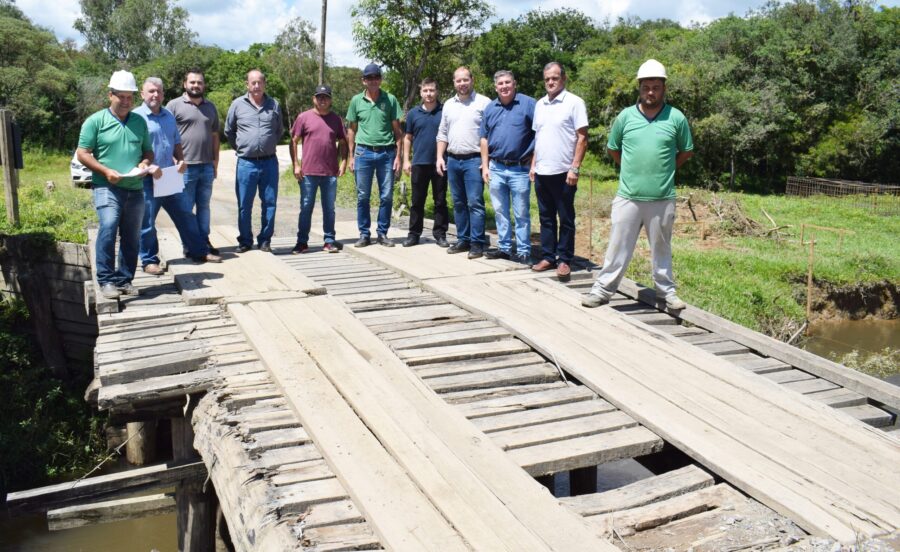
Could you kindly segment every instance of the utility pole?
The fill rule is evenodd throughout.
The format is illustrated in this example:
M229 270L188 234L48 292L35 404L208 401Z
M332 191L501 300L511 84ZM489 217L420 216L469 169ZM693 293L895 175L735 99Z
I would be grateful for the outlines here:
M11 111L0 109L0 160L2 160L5 184L6 211L8 222L15 226L19 226L18 189L18 179L16 143L13 132L13 119Z
M320 49L319 54L319 65L318 84L320 85L324 84L325 58L325 44L326 30L327 8L327 0L322 0L321 27Z

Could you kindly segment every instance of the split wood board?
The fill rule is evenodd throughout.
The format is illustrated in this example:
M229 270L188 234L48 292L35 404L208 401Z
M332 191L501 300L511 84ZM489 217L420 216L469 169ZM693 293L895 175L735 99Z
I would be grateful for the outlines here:
M92 299L93 299L97 314L115 313L119 312L119 306L118 299L109 299L103 296L101 292L101 288L97 280L96 273L96 241L98 230L94 228L88 229L88 253L90 258L91 274L93 289Z
M900 487L884 483L900 480L900 442L820 404L786 390L695 347L609 309L583 309L577 293L541 279L484 276L434 280L425 285L455 302L495 319L545 355L553 355L566 371L689 455L752 496L793 519L807 530L849 542L858 534L874 535L900 527Z
M509 261L499 260L488 260L483 258L469 260L466 253L448 255L447 249L430 244L423 244L413 247L383 247L373 242L373 245L363 248L344 248L347 252L369 260L377 264L394 269L418 281L442 277L481 274L503 271L513 271L525 269L523 265ZM359 232L354 222L340 222L335 225L339 234L354 235ZM396 230L390 234L397 238L405 237L405 233Z
M228 297L270 293L299 292L307 294L320 294L325 292L324 288L307 277L290 268L272 254L254 250L239 254L222 252L223 262L198 264L181 257L181 245L177 238L166 232L160 232L159 238L161 254L168 259L168 270L174 277L176 285L181 291L184 302L189 305L198 305L218 302Z
M252 331L251 343L259 339L273 341L273 347L289 347L274 353L276 359L303 356L285 352L302 348L328 378L353 411L415 483L473 549L498 550L614 550L583 520L560 504L465 419L431 392L384 344L338 302L330 297L318 297L287 303L250 305L249 313L239 306L233 312L239 326L252 319L269 326ZM322 426L318 435L304 419L304 424L331 464L334 460L320 439L341 439L340 428ZM339 478L345 477L344 471L359 466L332 466ZM342 443L345 454L352 454L355 440ZM306 402L294 402L295 409L311 408ZM294 337L292 345L281 335L286 331ZM367 517L378 533L380 524ZM273 355L260 351L265 362ZM293 386L289 394L297 393L300 385ZM344 482L352 493L357 486ZM402 509L392 514L406 517ZM366 503L357 503L366 514ZM275 321L283 326L271 327Z

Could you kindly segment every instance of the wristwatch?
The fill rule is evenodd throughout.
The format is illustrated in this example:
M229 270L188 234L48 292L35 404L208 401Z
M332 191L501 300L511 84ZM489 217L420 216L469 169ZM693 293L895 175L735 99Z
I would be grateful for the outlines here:
M569 172L571 172L576 175L576 176L580 174L580 167L578 167L572 166L571 168L570 166Z

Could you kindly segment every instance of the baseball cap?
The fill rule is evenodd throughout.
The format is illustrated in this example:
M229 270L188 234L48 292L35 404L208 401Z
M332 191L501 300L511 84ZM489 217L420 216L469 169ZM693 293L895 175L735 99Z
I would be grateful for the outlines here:
M370 63L364 68L363 73L363 77L377 76L381 76L382 74L381 68L376 63Z
M315 90L315 96L322 95L326 95L330 97L332 96L332 91L330 86L326 85L319 85Z

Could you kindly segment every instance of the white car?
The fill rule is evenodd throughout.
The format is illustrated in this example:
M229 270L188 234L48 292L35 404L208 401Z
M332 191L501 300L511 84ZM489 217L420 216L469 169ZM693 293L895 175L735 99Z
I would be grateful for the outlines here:
M70 171L72 183L76 186L89 187L92 181L92 171L80 163L77 158L77 154L73 152L73 156L70 165Z

